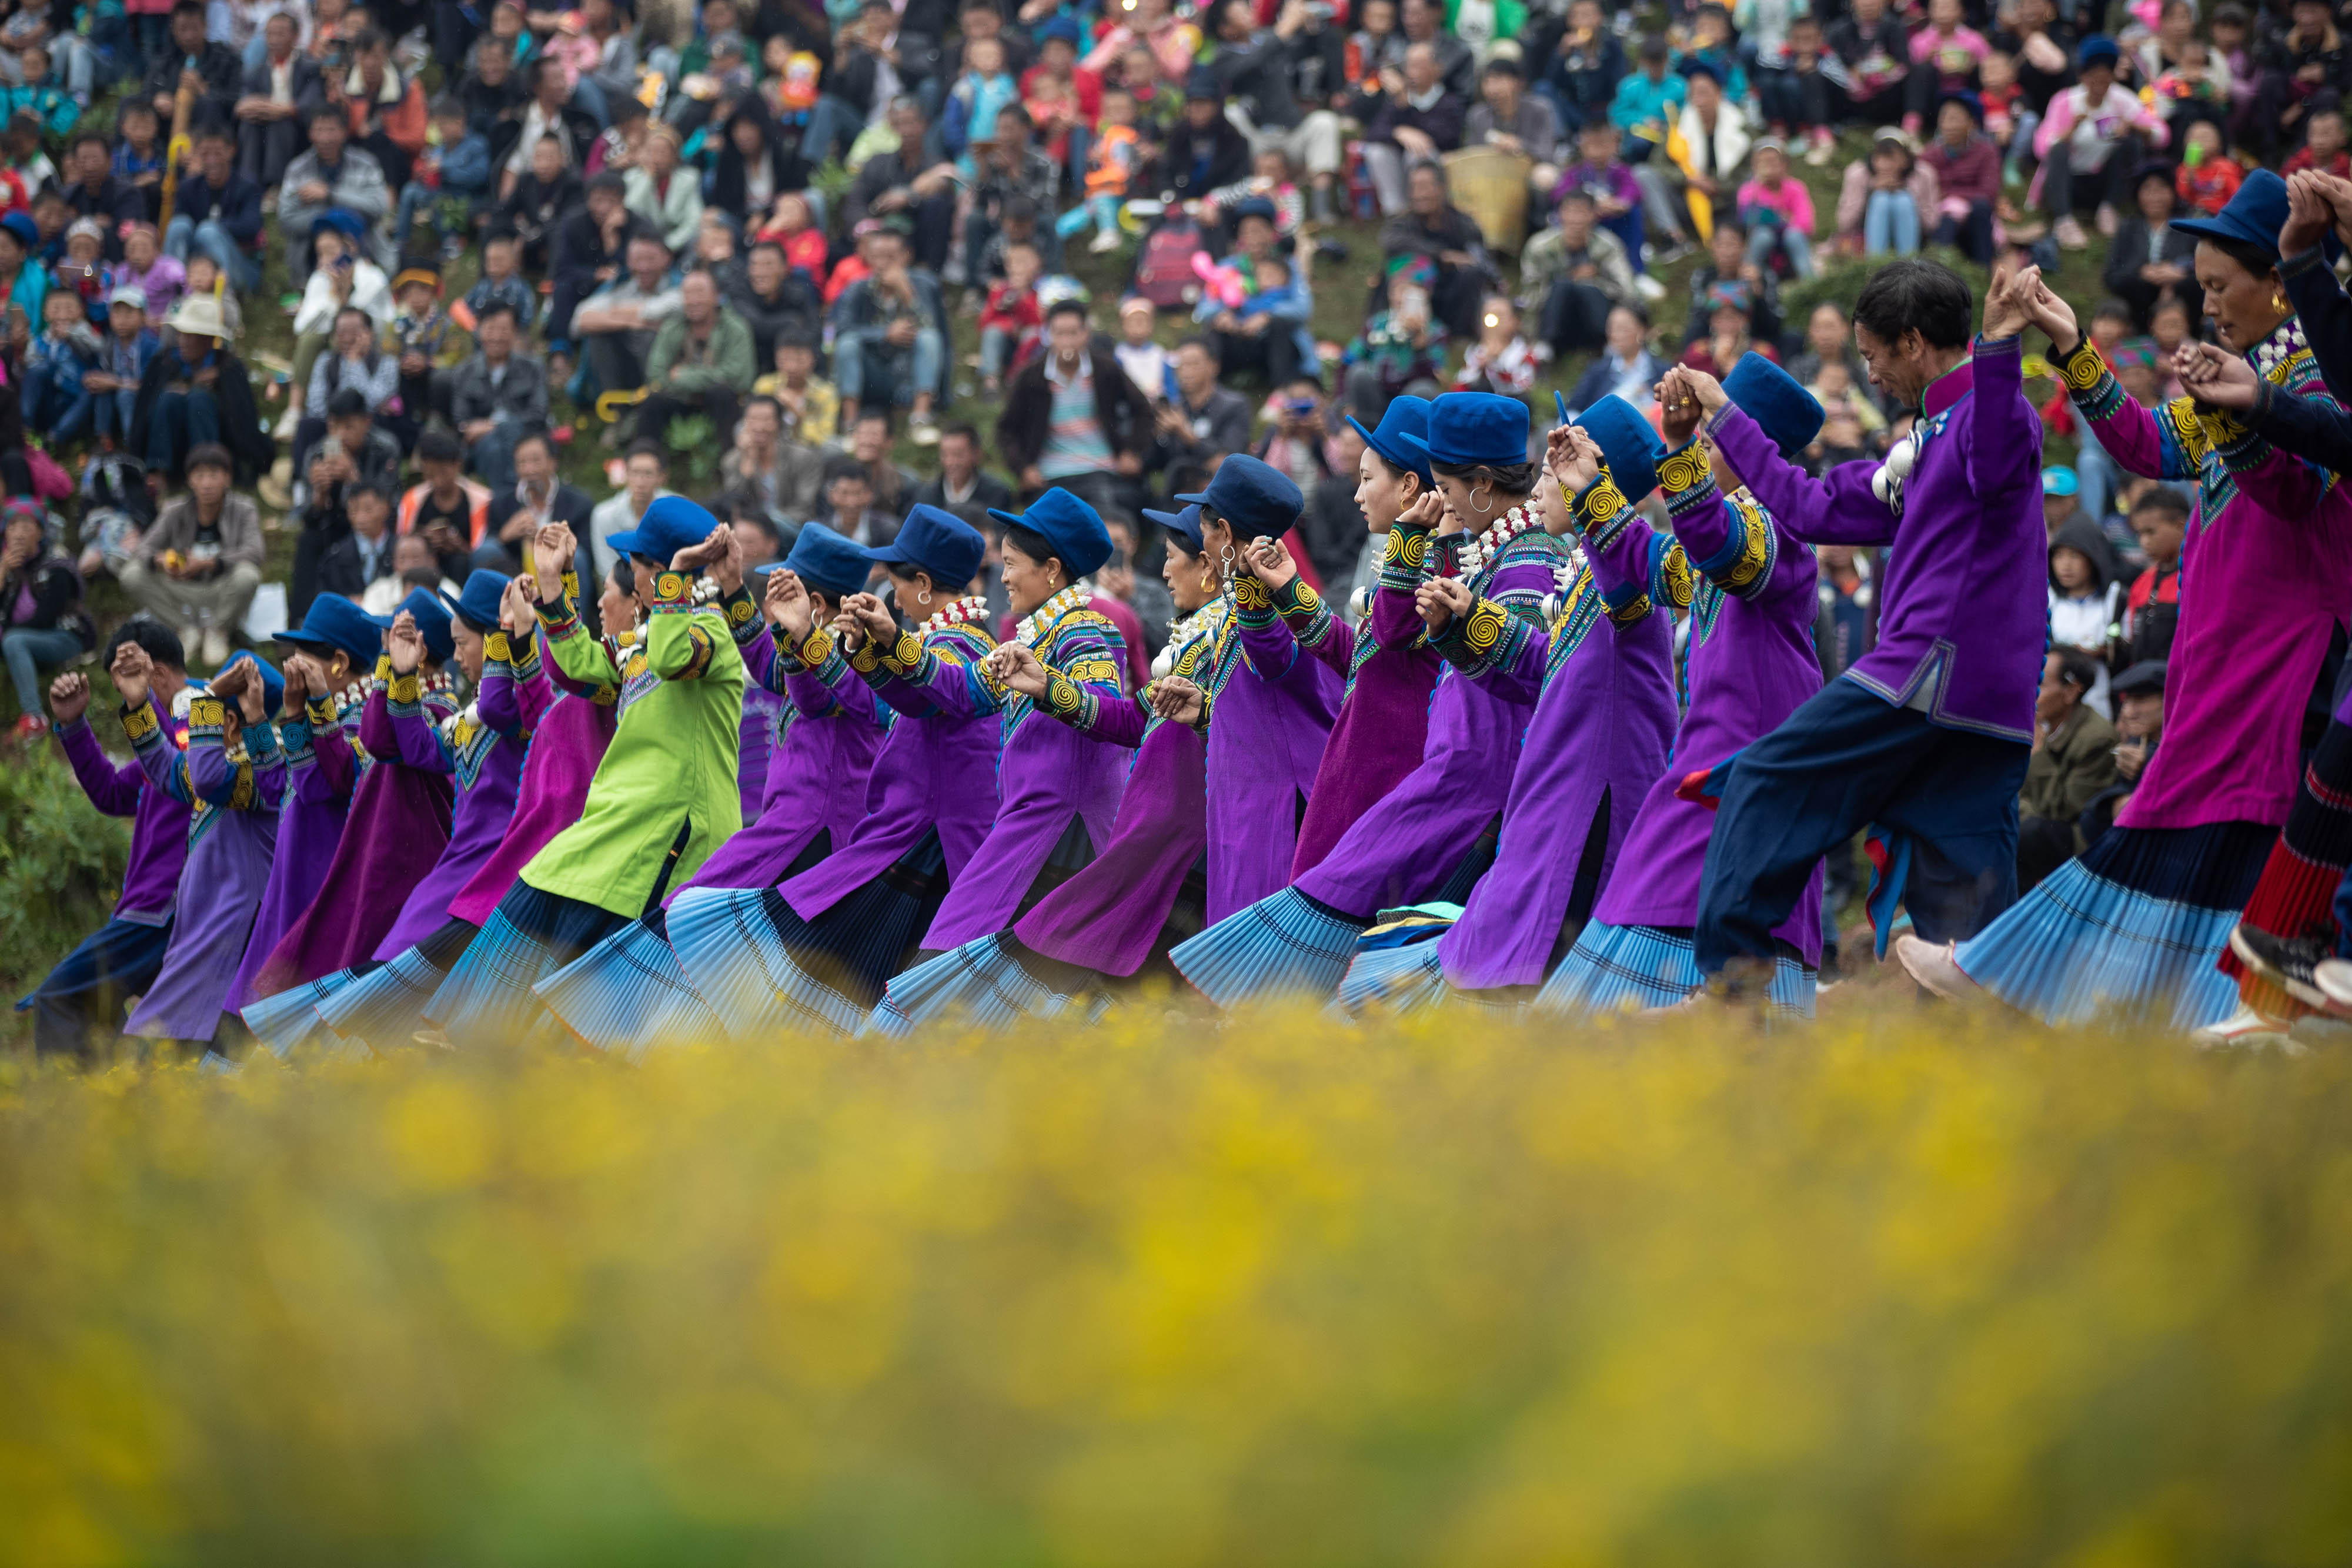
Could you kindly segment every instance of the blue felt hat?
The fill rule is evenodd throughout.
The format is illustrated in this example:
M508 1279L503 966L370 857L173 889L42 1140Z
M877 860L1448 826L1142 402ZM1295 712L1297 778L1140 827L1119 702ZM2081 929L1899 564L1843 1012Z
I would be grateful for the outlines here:
M1377 429L1368 429L1351 414L1347 418L1369 446L1394 469L1416 473L1425 489L1433 484L1426 444L1431 402L1409 393L1392 398L1381 413Z
M1986 111L1981 97L1974 91L1964 89L1946 91L1937 99L1938 111L1944 103L1956 102L1961 105L1980 130L1985 124Z
M657 497L633 528L610 535L606 545L618 554L652 559L667 569L677 552L704 542L718 524L713 515L698 504L680 496Z
M241 661L250 661L257 667L264 686L264 706L266 714L275 714L281 704L285 683L281 673L249 649L239 649L215 672L214 679Z
M1043 536L1075 579L1088 576L1108 559L1112 546L1107 528L1094 508L1069 490L1049 489L1020 515L991 507L989 515L1006 524L1026 528Z
M437 591L418 586L396 605L393 614L367 617L376 627L389 631L401 611L411 612L424 639L428 654L438 664L446 664L455 655L455 644L451 628L451 613Z
M1658 465L1666 455L1663 441L1646 419L1623 398L1610 393L1585 409L1574 423L1590 434L1601 448L1611 476L1629 504L1641 502L1658 484Z
M1082 32L1076 19L1058 13L1035 28L1034 37L1041 48L1044 42L1057 38L1077 47L1082 39Z
M925 571L943 591L959 591L978 575L986 552L986 542L979 531L951 513L936 507L917 504L910 509L890 544L861 550L865 560L901 565Z
M862 591L873 567L867 551L826 525L813 520L803 525L782 566L795 574L803 584L836 599Z
M2119 47L2114 37L2102 34L2095 34L2083 38L2078 45L2077 58L2078 71L2096 63L2105 63L2112 67L2118 63L2120 57Z
M310 226L310 236L314 239L321 233L333 232L352 239L362 238L365 227L357 214L344 208L331 208L315 216Z
M1521 464L1527 462L1530 415L1526 405L1514 399L1492 393L1469 392L1444 393L1429 404L1426 436L1400 433L1407 445L1425 451L1432 462L1455 465Z
M1824 422L1824 412L1816 399L1799 382L1778 365L1751 350L1740 359L1721 384L1727 399L1748 415L1774 443L1783 456L1793 457L1813 441Z
M40 243L40 235L38 226L27 213L20 209L9 213L0 219L0 226L16 236L27 250L37 248Z
M1141 513L1144 517L1168 530L1181 546L1186 556L1198 557L1205 548L1202 528L1201 508L1195 504L1175 513L1145 508Z
M350 599L339 594L322 592L314 598L300 626L278 632L274 640L298 648L343 652L354 669L372 669L382 644L378 623Z
M484 568L470 572L458 596L441 595L444 604L484 636L501 628L501 601L509 580L504 575Z
M1235 533L1246 537L1285 534L1297 522L1305 500L1295 482L1256 457L1236 453L1224 458L1206 491L1175 496L1180 502L1195 503L1231 525Z
M2178 218L2172 221L2173 229L2203 237L2232 241L2252 246L2275 264L2279 232L2289 214L2289 199L2285 183L2278 174L2265 168L2249 172L2234 195L2220 213L2210 218Z

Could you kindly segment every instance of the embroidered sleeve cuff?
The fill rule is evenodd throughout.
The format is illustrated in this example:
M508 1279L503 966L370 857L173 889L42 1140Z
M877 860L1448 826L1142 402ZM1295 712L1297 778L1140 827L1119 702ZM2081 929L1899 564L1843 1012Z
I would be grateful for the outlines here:
M914 632L901 630L891 648L880 654L880 663L892 674L906 679L915 679L922 666L926 652L922 639Z
M756 638L761 628L760 608L747 587L739 586L738 590L720 600L719 606L738 647L747 645Z
M870 639L866 639L850 653L848 661L853 670L864 675L877 674L880 669L882 652Z
M509 639L503 631L493 631L485 637L484 665L510 665L512 662Z
M1238 572L1233 580L1234 598L1240 623L1245 627L1261 628L1271 626L1276 619L1272 597L1263 582L1253 575Z
M225 702L217 697L205 695L197 696L192 701L189 716L191 742L205 738L218 743L225 732Z
M1055 717L1082 731L1091 732L1099 718L1099 700L1096 693L1074 681L1061 670L1049 668L1043 706Z
M1426 575L1457 578L1466 575L1464 567L1465 559L1473 537L1465 530L1452 534L1433 536L1430 542L1430 559Z
M134 706L126 706L121 709L121 717L124 732L134 747L142 749L152 745L161 744L162 733L152 704L143 702Z
M1723 546L1712 555L1696 563L1693 569L1724 591L1750 601L1769 584L1777 559L1778 533L1759 507L1717 500L1725 509L1730 525Z
M266 718L245 726L242 731L243 741L255 764L264 763L277 757L278 750L278 737L270 721Z
M1659 483L1671 516L1678 519L1700 512L1721 498L1706 453L1695 438L1668 455L1659 466Z
M669 678L680 681L698 680L709 672L715 657L716 642L711 632L701 625L688 627L687 633L690 653L685 666Z
M562 641L580 632L581 628L576 612L576 597L568 588L560 601L552 605L541 602L535 605L538 621L551 641ZM572 580L567 576L567 585Z
M1575 497L1571 509L1572 523L1591 550L1604 549L1614 541L1630 521L1633 508L1604 465L1598 476Z
M291 769L299 770L315 764L314 728L310 720L307 717L282 721L277 727L278 739L284 749L288 767Z
M2123 392L2094 343L2086 335L2073 352L2067 355L2058 368L2059 377L2073 402L2091 420L2102 419L2114 413L2122 401Z
M322 732L336 727L340 722L340 712L330 698L323 696L310 696L305 706L305 716L309 728L314 733Z
M1535 628L1498 601L1482 597L1475 601L1467 614L1453 618L1443 630L1430 636L1430 646L1463 674L1476 677L1509 661L1521 640L1535 634Z
M1202 689L1200 711L1190 727L1205 740L1211 730L1216 696L1214 693Z
M674 570L661 570L654 574L652 614L690 614L695 608L693 591L695 580L688 574Z
M2305 274L2326 268L2326 263L2322 248L2315 246L2284 259L2279 267L2280 276L2283 281L2290 281Z
M1392 525L1386 537L1378 579L1380 588L1412 592L1419 584L1427 570L1431 531L1425 527L1399 523Z
M1974 357L1986 357L2005 354L2021 354L2022 331L2005 337L1990 337L1980 333L1974 340L1972 349Z
M538 638L527 632L509 639L509 670L516 680L526 680L537 674L541 664Z

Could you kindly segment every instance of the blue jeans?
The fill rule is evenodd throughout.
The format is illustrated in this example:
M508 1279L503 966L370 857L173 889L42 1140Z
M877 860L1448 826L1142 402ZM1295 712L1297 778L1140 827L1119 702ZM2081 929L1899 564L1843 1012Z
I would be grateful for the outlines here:
M173 217L163 238L163 252L184 262L192 246L213 259L237 293L250 293L260 285L262 267L219 223L208 219L198 224L184 213Z
M177 476L183 470L186 453L195 445L219 442L220 429L217 405L212 394L202 389L184 392L163 392L157 397L151 414L146 452L140 455L151 472Z
M918 393L936 393L944 350L940 335L932 327L919 328L912 350L888 345L875 329L873 343L866 342L861 332L845 333L835 343L835 381L840 398L865 405L867 402L887 400L899 405L909 404Z
M24 423L30 431L47 434L53 443L69 442L88 430L92 419L93 395L78 388L68 391L59 383L51 366L36 363L24 371L21 402Z
M89 1049L92 1031L117 1035L124 1019L124 1001L147 990L159 975L172 933L172 924L152 926L115 918L89 936L47 976L37 989L16 1004L17 1010L34 1012L35 1043L39 1054L80 1054Z
M831 95L821 95L812 110L803 145L812 166L832 160L854 140L865 123L856 110L845 101Z
M1895 255L1911 256L1919 250L1921 223L1915 201L1908 191L1874 191L1868 195L1864 224L1865 254L1869 256Z
M127 439L133 419L138 392L134 386L110 392L92 394L92 433L98 436Z
M1795 277L1807 280L1815 275L1808 235L1786 225L1759 224L1749 231L1747 250L1747 260L1759 267L1765 265L1775 249L1783 250L1788 256Z
M69 632L53 629L16 628L0 636L0 649L5 649L5 660L22 713L36 714L45 712L44 689L38 679L39 665L61 666L82 651L79 639Z

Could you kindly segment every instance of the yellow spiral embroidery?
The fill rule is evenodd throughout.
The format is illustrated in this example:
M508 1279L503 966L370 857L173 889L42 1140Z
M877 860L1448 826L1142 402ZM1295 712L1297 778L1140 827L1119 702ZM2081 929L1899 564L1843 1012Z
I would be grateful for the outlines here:
M1047 682L1046 701L1049 711L1057 716L1066 717L1077 714L1083 704L1083 695L1076 685L1058 671L1049 671Z
M490 663L511 663L509 643L506 634L501 631L490 632L485 640L485 661Z
M1429 538L1424 531L1391 527L1384 554L1387 559L1414 571L1420 570L1425 562Z
M1622 608L1607 611L1611 620L1619 626L1630 626L1637 624L1653 612L1652 600L1643 592Z
M1473 653L1483 655L1491 652L1499 643L1507 624L1507 614L1499 604L1482 599L1475 604L1465 623L1462 641Z
M403 675L396 675L387 684L386 695L390 702L406 705L415 705L422 700L422 678L415 672Z
M1294 579L1290 586L1292 598L1291 613L1312 616L1320 609L1322 601L1317 591L1302 579Z
M688 593L687 579L680 573L665 571L657 575L656 581L656 598L662 602L672 602L684 600Z
M2078 346L2076 350L2061 366L2062 379L2070 391L2086 392L2096 387L2106 370L2105 362L2095 345L2086 338Z
M125 712L122 716L122 726L127 737L135 742L157 731L158 726L152 707L149 704L142 703Z
M831 629L824 627L814 627L803 642L797 656L804 665L814 668L825 664L833 654L835 639Z
M632 655L624 667L623 674L625 681L636 679L645 674L649 667L647 658L640 652Z
M1762 518L1752 511L1743 508L1740 513L1743 528L1744 549L1740 557L1719 580L1719 585L1729 591L1736 591L1753 581L1762 569L1769 552L1767 527Z
M1694 444L1669 456L1660 470L1660 486L1670 495L1697 486L1709 476L1710 469L1702 458L1697 445Z
M1241 608L1254 610L1270 609L1272 601L1263 582L1253 575L1239 574L1234 577L1233 584L1235 602Z
M1686 555L1680 543L1670 547L1660 567L1661 584L1670 605L1685 609L1692 603L1695 591L1693 576ZM1753 576L1753 568L1749 567L1749 575Z
M1111 660L1097 657L1073 661L1067 668L1067 677L1074 682L1087 684L1116 684L1118 680L1118 668Z
M900 631L891 648L882 655L883 662L896 673L901 674L910 674L920 663L923 653L922 639L910 632Z
M2195 402L2188 396L2169 401L2165 407L2165 417L2190 461L2200 466L2212 448L2212 443L2197 413Z
M754 607L749 597L735 600L730 606L728 613L730 624L740 627L749 622L755 612Z
M1628 506L1626 498L1615 486L1612 477L1604 473L1589 486L1582 500L1588 525L1603 526L1616 518Z

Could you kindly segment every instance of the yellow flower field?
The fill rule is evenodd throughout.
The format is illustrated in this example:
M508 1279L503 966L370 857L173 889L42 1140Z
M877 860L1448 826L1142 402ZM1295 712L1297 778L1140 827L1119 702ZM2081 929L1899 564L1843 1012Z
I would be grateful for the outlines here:
M2342 1564L2352 1558L2352 1058L2195 1055L2167 1040L2041 1031L1878 1000L1808 1031L1755 1034L1737 1019L1561 1032L1442 1018L1359 1032L1300 1012L1216 1029L1151 1016L1026 1037L655 1053L641 1069L552 1054L249 1068L235 1078L125 1068L91 1079L0 1066L0 1562L32 1565L817 1563L1955 1565Z

